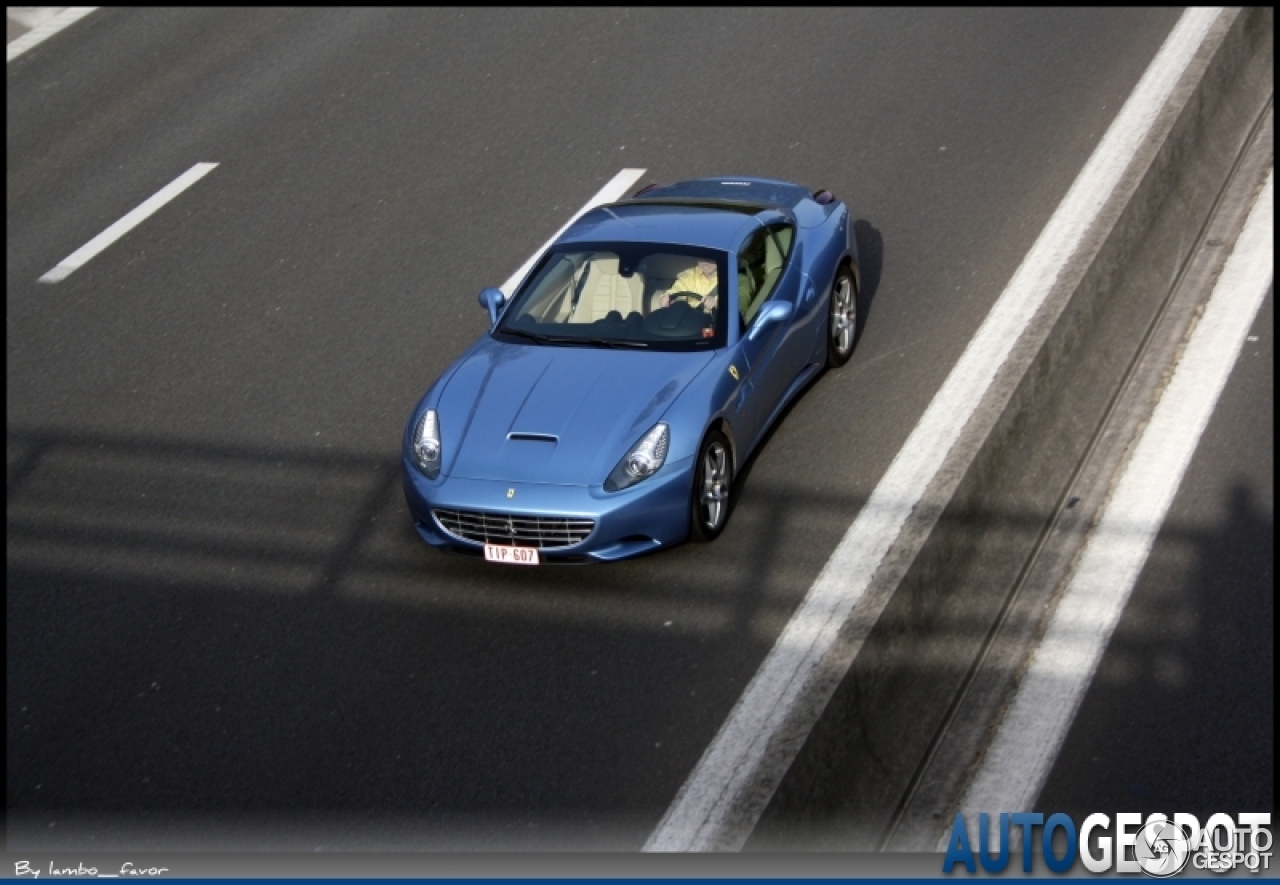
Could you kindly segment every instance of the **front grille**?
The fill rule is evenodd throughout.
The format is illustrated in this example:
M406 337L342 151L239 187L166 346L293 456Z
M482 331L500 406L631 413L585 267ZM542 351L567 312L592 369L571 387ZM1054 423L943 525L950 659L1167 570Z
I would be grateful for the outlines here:
M479 544L487 543L534 547L545 550L569 547L585 541L594 528L595 520L557 517L519 515L445 509L433 509L432 516L441 529L454 538Z

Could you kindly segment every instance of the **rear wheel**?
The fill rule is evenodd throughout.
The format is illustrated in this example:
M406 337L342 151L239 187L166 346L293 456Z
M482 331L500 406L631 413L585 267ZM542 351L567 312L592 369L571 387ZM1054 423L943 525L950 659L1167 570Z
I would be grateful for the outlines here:
M691 539L697 542L710 542L720 535L727 521L731 502L733 473L732 458L728 441L720 431L712 430L704 439L697 458L691 501Z
M854 275L847 266L842 266L834 280L830 297L828 349L827 365L832 368L844 365L849 359L853 351L858 329L857 285Z

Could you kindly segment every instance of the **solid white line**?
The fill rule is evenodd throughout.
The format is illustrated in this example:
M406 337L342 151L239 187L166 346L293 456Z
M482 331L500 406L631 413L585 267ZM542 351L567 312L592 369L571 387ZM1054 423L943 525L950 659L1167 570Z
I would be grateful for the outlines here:
M7 62L11 62L20 55L77 21L98 9L98 7L69 7L11 42L7 43Z
M597 206L617 201L629 191L646 170L635 168L626 168L622 170L579 210L502 285L501 289L508 298L548 247L581 216Z
M197 163L173 181L52 268L39 278L38 282L53 283L61 281L131 230L156 211L217 167L218 163Z
M648 851L696 851L740 848L756 823L784 770L774 757L765 768L769 746L801 703L821 709L809 692L836 647L836 640L911 513L923 497L950 450L1035 313L1040 308L1144 142L1163 107L1221 10L1189 9L1182 16L1054 214L824 568L644 847Z
M1146 428L1136 443L1113 494L1017 690L1015 697L961 806L969 822L976 822L978 812L1030 812L1050 771L1161 526L1274 275L1273 169L1260 193L1204 311Z

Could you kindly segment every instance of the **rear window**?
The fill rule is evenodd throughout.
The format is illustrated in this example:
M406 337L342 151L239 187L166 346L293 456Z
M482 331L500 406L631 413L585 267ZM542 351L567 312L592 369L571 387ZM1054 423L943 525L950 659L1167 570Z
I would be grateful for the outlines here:
M800 186L778 182L758 182L727 178L726 179L689 181L657 187L644 192L638 199L724 199L791 208L809 196L809 192Z

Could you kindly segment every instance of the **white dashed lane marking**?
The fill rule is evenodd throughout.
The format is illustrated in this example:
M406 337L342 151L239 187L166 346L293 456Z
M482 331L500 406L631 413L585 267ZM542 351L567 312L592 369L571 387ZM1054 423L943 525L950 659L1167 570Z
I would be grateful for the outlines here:
M46 7L13 7L8 9L8 17L22 25L32 29L6 44L8 63L32 48L48 39L67 27L95 11L99 7L70 7L66 8Z
M59 263L37 280L43 283L58 283L126 234L151 215L217 167L218 163L198 163Z
M502 285L501 289L508 298L548 247L575 221L584 214L597 206L617 201L623 197L635 184L646 170L637 168L624 168L581 208Z

